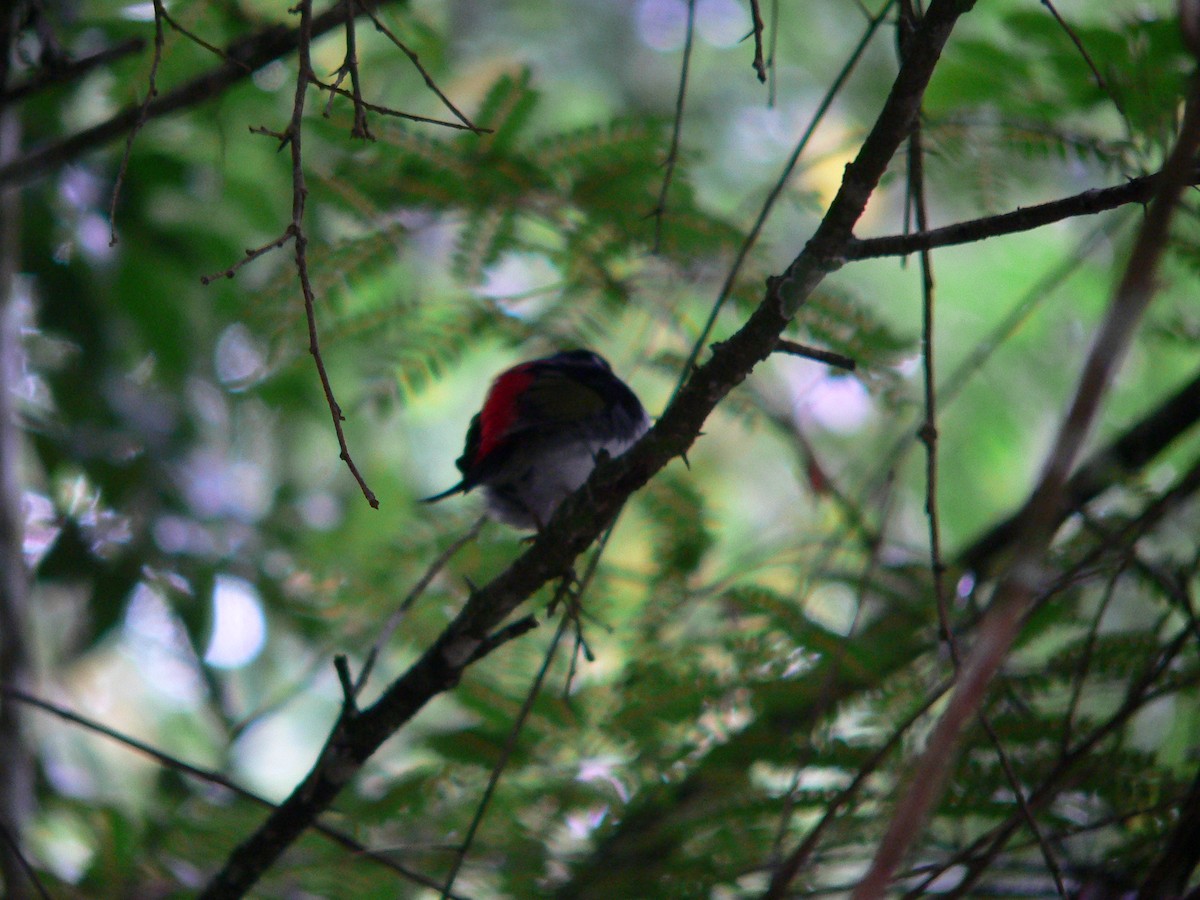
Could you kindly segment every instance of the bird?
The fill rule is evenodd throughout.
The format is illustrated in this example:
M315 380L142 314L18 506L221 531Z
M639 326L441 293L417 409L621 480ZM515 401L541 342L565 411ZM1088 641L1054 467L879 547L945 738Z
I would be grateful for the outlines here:
M522 530L542 530L562 501L585 482L601 457L617 457L635 443L650 427L648 415L634 392L612 372L610 364L600 355L587 349L575 349L520 363L500 373L493 381L481 407L468 426L463 454L455 463L463 477L455 486L420 501L428 504L482 487L490 517Z

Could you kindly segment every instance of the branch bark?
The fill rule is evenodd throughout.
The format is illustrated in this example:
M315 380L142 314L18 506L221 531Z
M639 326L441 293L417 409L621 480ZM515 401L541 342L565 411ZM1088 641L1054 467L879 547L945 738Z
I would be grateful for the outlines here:
M1162 173L1158 172L1130 180L1124 184L1106 188L1092 189L1067 197L997 215L989 216L910 234L892 235L852 240L845 254L847 260L853 260L891 256L903 256L940 247L953 246L1031 230L1066 219L1108 211L1132 203L1147 203L1153 198L1160 184ZM1193 167L1186 183L1195 184L1200 178L1200 172Z
M287 800L229 858L201 895L205 898L241 897L330 803L377 748L436 695L455 685L477 649L503 620L547 581L566 572L575 558L595 540L620 509L626 498L695 441L708 414L773 350L783 329L822 279L841 265L853 228L901 142L911 131L924 91L957 18L972 7L970 0L933 0L881 112L854 162L847 167L842 186L812 239L780 277L769 279L765 298L738 332L713 348L712 357L694 373L647 436L621 458L599 466L585 486L564 504L529 549L498 577L471 596L461 612L423 656L369 708L339 720L313 769Z

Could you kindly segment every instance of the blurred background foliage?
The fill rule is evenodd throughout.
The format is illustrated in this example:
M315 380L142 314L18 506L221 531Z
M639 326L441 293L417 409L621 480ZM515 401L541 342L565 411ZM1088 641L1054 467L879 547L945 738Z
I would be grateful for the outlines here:
M33 692L273 799L283 798L314 761L341 702L332 656L347 653L356 672L403 597L481 512L476 496L422 508L415 499L450 485L465 429L493 373L518 360L577 345L601 351L655 413L666 403L747 233L819 101L875 14L847 1L763 4L773 64L766 86L753 76L750 7L738 0L699 0L679 157L655 237L688 9L683 0L412 1L377 11L483 134L370 114L371 141L351 139L352 104L311 90L304 134L310 249L321 343L354 458L381 502L371 510L341 461L311 357L290 247L202 284L281 232L292 216L289 156L251 126L282 130L292 112L294 57L280 58L229 91L139 131L110 224L121 140L24 184L15 307L23 333L21 399ZM778 864L861 775L789 889L795 895L841 893L861 869L952 667L938 637L925 512L919 265L891 258L846 265L799 315L789 336L851 355L853 375L789 356L770 359L718 409L689 458L663 472L627 506L586 596L581 623L593 660L563 644L517 741L455 889L464 897L758 897ZM970 731L948 793L905 869L904 890L1055 897L1055 882L1138 884L1162 847L1197 765L1200 630L1190 636L1200 510L1192 494L1200 437L1188 432L1135 472L1107 471L1102 492L1066 525L1051 560L1053 588L1035 612L986 712L1004 756L981 727ZM1043 3L994 0L963 17L927 94L923 122L930 217L936 226L1106 186L1157 170L1174 132L1190 63L1164 0L1055 3L1093 60L1104 87ZM962 564L974 542L1020 503L1050 441L1141 212L1132 207L936 252L940 519L953 619L964 642L988 594L987 570ZM53 897L189 896L263 817L262 807L39 710L24 709L25 736L36 761L36 809L27 825L28 856ZM386 856L439 881L448 870L552 636L545 626L480 663L374 757L326 820ZM808 238L881 104L896 68L894 16L885 21L802 157L717 317L713 340L733 330ZM145 96L154 29L151 3L61 0L39 4L42 24L71 58L138 36L148 47L19 104L25 148L56 141ZM1155 305L1111 396L1093 448L1117 437L1197 372L1199 236L1195 193L1187 195ZM490 523L434 579L384 648L364 695L370 699L428 645L467 595L521 551L520 536ZM436 897L436 893L311 833L258 886L261 897ZM413 114L452 119L399 50L363 18L356 33L366 98ZM279 2L168 3L176 22L217 48L290 16ZM860 237L905 230L905 163L900 157L857 228ZM169 27L156 85L164 93L221 61ZM22 31L11 82L35 76L45 35ZM313 44L314 68L330 79L345 51L337 29ZM1040 843L1019 811L1015 791L1034 798Z

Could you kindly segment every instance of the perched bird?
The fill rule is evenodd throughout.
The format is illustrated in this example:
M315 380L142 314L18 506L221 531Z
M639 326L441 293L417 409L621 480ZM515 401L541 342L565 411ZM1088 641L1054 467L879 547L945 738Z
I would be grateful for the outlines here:
M464 476L458 484L421 502L434 502L482 485L491 516L521 529L541 529L563 500L585 482L602 452L613 458L628 449L650 427L647 414L633 391L613 374L607 360L589 350L573 350L522 363L495 377L479 413L474 416L467 431L464 453L455 463Z

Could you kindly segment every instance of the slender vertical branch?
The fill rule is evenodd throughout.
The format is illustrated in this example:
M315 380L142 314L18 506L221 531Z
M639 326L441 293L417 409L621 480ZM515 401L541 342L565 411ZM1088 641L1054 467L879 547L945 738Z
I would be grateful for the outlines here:
M354 119L351 133L352 137L368 140L374 140L369 128L361 89L355 25L356 14L355 9L357 4L356 0L343 0L345 15L345 44L346 50L343 71L348 72L350 78L354 112Z
M137 116L128 132L122 157L111 196L109 212L110 235L109 246L115 246L118 241L115 224L116 210L131 156L134 140L147 120L151 104L158 95L156 80L164 45L164 30L163 26L165 14L162 0L153 0L155 37L146 95L138 110Z
M657 253L661 250L667 198L678 160L678 156L695 28L695 10L696 0L688 0L686 27L679 82L670 144L664 166L664 176L657 204L653 212L655 223L654 252Z
M752 35L754 43L754 53L752 65L760 83L767 83L767 62L764 55L763 37L764 25L759 3L759 0L750 0L750 8L752 19Z
M300 0L298 7L301 19L298 49L297 75L292 117L283 139L290 147L292 167L293 189L292 221L289 227L294 243L295 260L302 291L309 339L309 352L313 358L332 419L340 450L340 457L346 464L368 502L375 509L380 505L351 457L342 424L345 417L335 397L320 349L315 309L315 295L309 274L307 251L308 239L303 225L307 196L302 149L303 117L308 86L315 79L310 56L313 22L311 0Z
M532 710L532 706L540 694L546 677L571 619L569 610L564 610L560 618L559 624L545 652L542 663L513 722L461 844L454 857L453 863L442 888L441 900L448 900L458 875L468 855L501 776L510 759L518 738ZM568 578L564 577L556 598L565 593L568 586Z
M15 399L23 372L17 300L21 206L19 189L14 186L0 187L0 682L22 685L30 679L32 647L29 640L27 571L23 553L23 529L21 464L22 440ZM14 900L24 897L31 882L26 875L27 860L21 850L24 825L34 808L33 761L23 733L23 717L16 704L0 696L0 825L9 839L0 844L0 876ZM0 10L0 92L7 86L10 59L17 34L17 5ZM22 125L15 108L0 109L0 167L18 155Z

